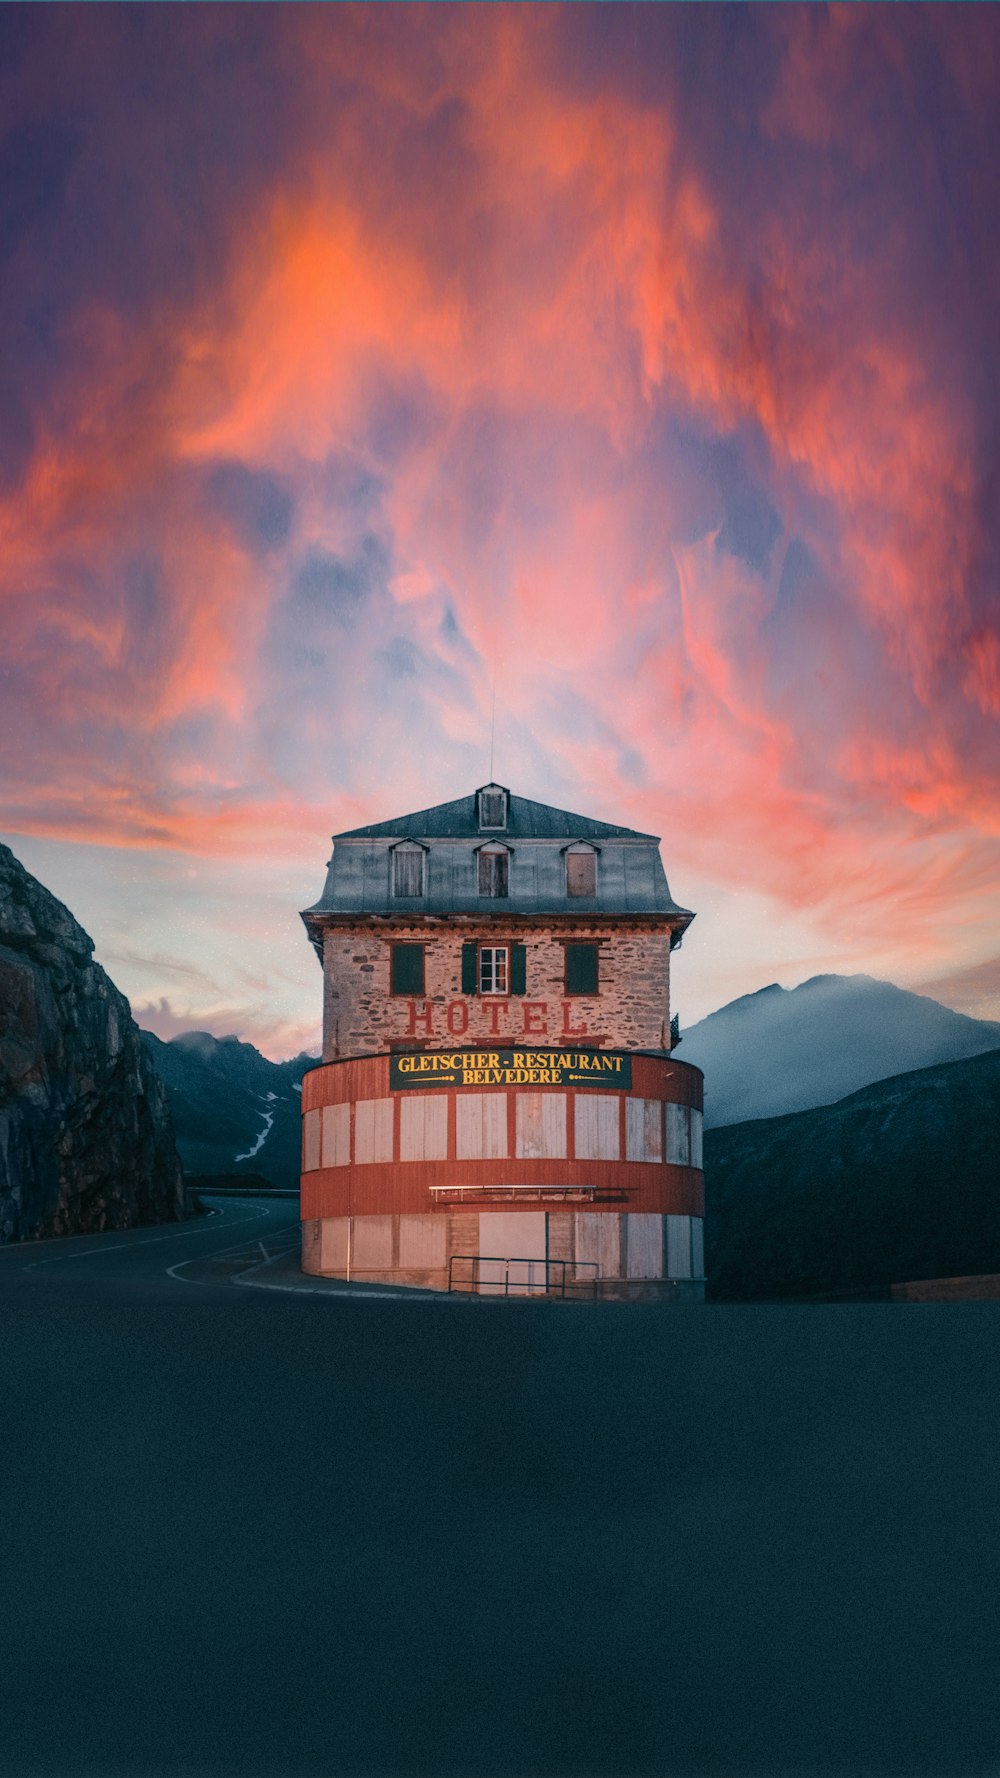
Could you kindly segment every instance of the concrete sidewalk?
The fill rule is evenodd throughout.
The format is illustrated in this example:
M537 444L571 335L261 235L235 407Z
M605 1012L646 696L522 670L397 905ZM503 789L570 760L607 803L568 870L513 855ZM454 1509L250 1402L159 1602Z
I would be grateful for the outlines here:
M403 1288L364 1281L357 1282L326 1278L301 1272L300 1251L297 1245L232 1276L233 1283L254 1288L299 1295L381 1298L398 1301L454 1302L475 1300L460 1293L437 1292L418 1288Z

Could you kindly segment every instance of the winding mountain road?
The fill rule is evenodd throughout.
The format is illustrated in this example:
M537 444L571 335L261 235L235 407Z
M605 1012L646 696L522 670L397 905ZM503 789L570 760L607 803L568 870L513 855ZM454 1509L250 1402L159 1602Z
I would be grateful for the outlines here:
M36 1303L174 1302L186 1296L208 1303L247 1301L261 1290L310 1295L383 1296L398 1300L427 1300L433 1294L304 1277L299 1268L300 1229L295 1198L204 1196L205 1215L174 1224L16 1244L0 1248L0 1297Z

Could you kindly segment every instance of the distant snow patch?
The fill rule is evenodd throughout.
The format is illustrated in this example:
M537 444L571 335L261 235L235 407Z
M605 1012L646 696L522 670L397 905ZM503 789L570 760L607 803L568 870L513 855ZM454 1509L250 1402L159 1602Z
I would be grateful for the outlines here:
M263 1113L265 1120L264 1127L259 1135L253 1148L245 1154L238 1154L233 1158L237 1162L253 1158L257 1155L264 1143L270 1131L275 1115L273 1109ZM267 1097L274 1098L272 1093Z

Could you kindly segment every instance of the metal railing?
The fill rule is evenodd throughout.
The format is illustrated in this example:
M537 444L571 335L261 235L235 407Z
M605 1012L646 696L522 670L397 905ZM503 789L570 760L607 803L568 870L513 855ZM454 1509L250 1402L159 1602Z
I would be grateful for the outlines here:
M596 1262L513 1256L465 1255L452 1254L449 1260L449 1293L460 1290L481 1295L541 1294L571 1299L583 1294L596 1298L599 1267ZM467 1278L456 1277L456 1267L470 1267ZM482 1276L482 1267L503 1269L495 1275ZM568 1271L574 1275L567 1279Z
M671 1017L670 1026L670 1046L671 1050L677 1047L681 1041L679 1014L675 1014Z

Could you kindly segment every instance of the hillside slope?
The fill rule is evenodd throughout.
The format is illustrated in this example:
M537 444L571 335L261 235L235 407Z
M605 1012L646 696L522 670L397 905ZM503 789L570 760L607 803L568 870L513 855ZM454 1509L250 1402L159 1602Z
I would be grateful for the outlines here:
M298 1189L301 1145L300 1087L303 1073L319 1059L306 1055L278 1064L267 1059L251 1045L234 1037L216 1038L205 1032L187 1033L166 1043L148 1032L142 1032L144 1042L169 1095L179 1150L187 1175L263 1176L274 1186Z
M1000 1024L965 1017L928 998L866 976L818 976L790 991L774 985L730 1003L686 1031L678 1055L705 1072L705 1124L710 1127L775 1116L832 1103L874 1081L985 1052L1000 1045Z
M706 1266L710 1298L738 1300L868 1288L914 1279L1000 1271L1000 1048L981 1056L907 1074L873 1084L834 1105L774 1119L754 1121L706 1132L704 1152L706 1189Z

